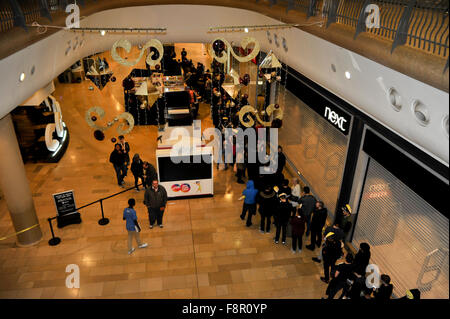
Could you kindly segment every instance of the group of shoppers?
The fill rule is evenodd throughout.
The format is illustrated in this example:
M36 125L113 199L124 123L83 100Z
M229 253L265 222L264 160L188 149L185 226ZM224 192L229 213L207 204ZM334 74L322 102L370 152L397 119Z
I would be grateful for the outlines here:
M125 187L125 183L124 179L127 175L129 165L134 178L134 182L136 191L140 191L139 186L139 178L142 182L142 184L145 190L150 186L153 181L158 179L157 173L155 167L151 163L142 160L138 153L134 154L130 167L130 146L128 142L126 142L124 136L120 135L118 141L115 145L115 149L111 152L109 161L113 164L114 169L116 173L117 182L120 187Z

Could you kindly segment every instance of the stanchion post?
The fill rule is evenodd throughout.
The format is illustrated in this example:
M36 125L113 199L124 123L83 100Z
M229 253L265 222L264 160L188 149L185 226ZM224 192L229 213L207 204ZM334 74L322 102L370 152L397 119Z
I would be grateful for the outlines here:
M104 217L103 203L103 199L100 199L100 204L102 217L98 222L98 224L103 226L108 224L109 223L109 219Z
M61 241L62 240L58 237L55 237L52 225L52 218L48 218L48 220L52 236L52 237L48 242L50 246L54 246L58 245Z

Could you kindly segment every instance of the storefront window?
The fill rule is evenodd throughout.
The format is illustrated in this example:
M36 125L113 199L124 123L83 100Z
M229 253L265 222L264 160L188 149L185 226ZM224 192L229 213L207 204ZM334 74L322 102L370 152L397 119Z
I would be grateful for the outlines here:
M279 132L279 144L283 146L284 152L304 177L320 199L324 202L330 213L334 214L342 180L347 148L347 137L341 133L329 122L288 91L280 94L285 98L283 125Z

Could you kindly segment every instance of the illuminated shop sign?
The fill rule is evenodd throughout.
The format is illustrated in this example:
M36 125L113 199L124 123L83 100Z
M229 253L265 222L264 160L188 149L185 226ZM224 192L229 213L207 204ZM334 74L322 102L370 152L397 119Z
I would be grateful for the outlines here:
M369 186L367 195L366 195L368 199L373 199L382 198L390 196L390 190L389 183L380 183L378 184L374 184Z
M324 115L327 120L338 128L343 132L347 132L346 131L348 127L348 120L343 116L334 111L329 107L325 107L325 113Z

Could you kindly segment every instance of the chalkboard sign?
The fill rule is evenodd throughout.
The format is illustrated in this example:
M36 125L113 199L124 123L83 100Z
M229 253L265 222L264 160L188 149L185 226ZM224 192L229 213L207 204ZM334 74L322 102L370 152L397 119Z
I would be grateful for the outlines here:
M76 207L73 190L67 191L61 193L53 194L55 204L57 211L57 217L58 227L60 228L70 224L78 223L82 222L81 221L80 213L76 212Z

